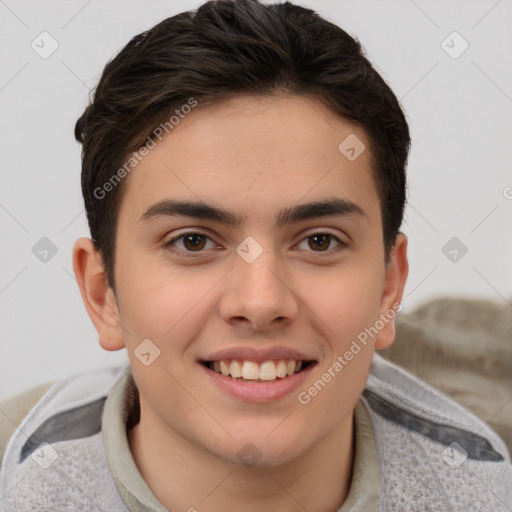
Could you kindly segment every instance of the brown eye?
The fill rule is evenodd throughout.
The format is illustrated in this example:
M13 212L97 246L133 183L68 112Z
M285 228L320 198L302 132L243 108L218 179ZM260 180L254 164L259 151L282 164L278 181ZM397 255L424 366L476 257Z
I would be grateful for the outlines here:
M183 237L183 245L187 250L194 251L203 249L207 238L202 235L198 234L190 234Z
M331 236L326 234L318 234L308 237L309 242L310 240L309 246L313 249L318 249L322 251L326 250L329 246L330 244L330 240ZM313 241L312 243L310 242Z
M186 256L192 253L200 253L205 252L209 248L213 248L215 245L207 235L196 232L188 232L176 237L165 244L165 248L170 251L176 253L180 253ZM208 243L212 244L208 247L205 247Z
M318 253L325 253L332 254L348 246L349 245L338 238L338 237L333 234L326 232L317 232L310 235L303 239L302 244L307 241L307 248L304 249ZM333 248L331 242L335 242L336 245Z

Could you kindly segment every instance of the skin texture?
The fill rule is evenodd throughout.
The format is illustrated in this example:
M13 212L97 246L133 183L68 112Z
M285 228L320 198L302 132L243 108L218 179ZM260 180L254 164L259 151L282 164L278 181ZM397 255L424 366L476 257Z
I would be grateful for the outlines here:
M137 166L127 179L117 225L115 266L116 296L108 286L100 258L87 237L75 242L74 269L88 313L97 330L101 346L107 350L127 348L135 380L140 391L141 421L128 433L131 450L142 475L158 499L171 510L225 511L235 509L333 512L341 506L349 490L353 460L353 410L365 386L375 348L387 348L396 337L392 320L306 405L299 403L297 393L308 389L348 349L355 338L401 300L408 272L406 235L399 234L387 268L385 264L379 201L370 169L370 145L364 133L313 98L281 94L270 97L238 96L209 107L196 106ZM270 348L278 345L295 348L318 361L299 390L271 403L251 403L224 393L216 387L197 361L218 350L235 347ZM244 220L237 228L214 220L162 215L145 221L139 219L152 204L167 198L213 203L238 213ZM355 215L320 217L281 227L275 225L275 214L283 208L334 197L350 200L364 209L365 217ZM367 147L355 161L349 161L337 148L349 134L355 134ZM149 339L162 351L149 367L135 358L134 351L143 339ZM254 262L248 264L235 250L247 236L253 237L264 250ZM244 465L236 454L248 441L257 448L260 459L252 468ZM199 238L200 252L182 238L166 249L165 244L188 230L204 234L206 239ZM349 245L343 247L333 238L317 241L307 237L328 232Z

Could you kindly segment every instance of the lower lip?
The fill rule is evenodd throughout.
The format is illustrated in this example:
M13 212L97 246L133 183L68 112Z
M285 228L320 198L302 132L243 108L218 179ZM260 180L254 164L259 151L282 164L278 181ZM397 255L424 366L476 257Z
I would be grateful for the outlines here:
M284 378L266 382L246 382L225 376L207 368L204 364L198 363L213 382L216 385L224 391L235 397L249 402L262 403L276 401L285 397L301 386L315 365L311 364L302 371L291 375Z

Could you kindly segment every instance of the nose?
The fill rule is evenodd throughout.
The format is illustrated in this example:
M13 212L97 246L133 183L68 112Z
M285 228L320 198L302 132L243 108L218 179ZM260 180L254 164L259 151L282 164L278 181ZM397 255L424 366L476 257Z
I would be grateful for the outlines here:
M224 283L224 292L220 304L220 313L225 322L235 325L241 325L246 324L256 331L268 331L290 324L296 319L299 310L297 297L293 290L293 278L279 262L273 252L269 250L263 250L259 257L250 263L236 255L233 268Z

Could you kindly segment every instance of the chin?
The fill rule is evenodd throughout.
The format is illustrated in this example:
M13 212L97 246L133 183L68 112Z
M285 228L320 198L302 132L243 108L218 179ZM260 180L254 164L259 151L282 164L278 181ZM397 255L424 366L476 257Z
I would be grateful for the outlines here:
M228 453L229 462L241 467L252 468L271 468L281 466L301 456L306 450L308 445L305 441L303 437L290 436L289 432L283 431L282 435L272 434L268 437L266 431L252 437L245 434L244 436L230 440L228 445L223 453L219 453L219 445L215 445L215 454L221 457L225 457Z

